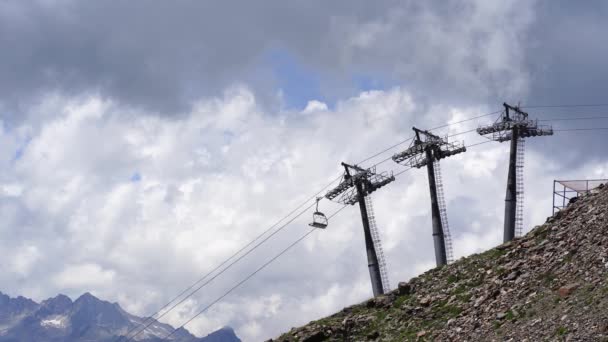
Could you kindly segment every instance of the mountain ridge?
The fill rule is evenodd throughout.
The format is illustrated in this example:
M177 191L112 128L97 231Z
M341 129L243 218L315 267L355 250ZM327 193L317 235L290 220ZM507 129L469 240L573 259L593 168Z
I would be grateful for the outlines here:
M405 282L399 283L398 288L386 294L346 308L332 315L293 329L271 341L289 342L294 341L316 342L331 341L598 341L608 341L608 186L602 185L591 193L581 196L567 207L548 218L545 224L536 227L524 236L481 253L462 258L446 266L430 270Z
M0 292L0 342L24 342L28 341L68 342L95 341L112 342L125 335L129 332L137 331L146 318L133 315L124 310L118 303L112 303L102 300L87 292L74 300L62 294L44 300L39 303L22 296L14 298ZM196 337L183 328L175 329L168 324L153 320L149 326L133 340L140 342L158 342L169 341L163 338L172 332L171 341L180 342L241 342L231 327L224 327L204 337Z

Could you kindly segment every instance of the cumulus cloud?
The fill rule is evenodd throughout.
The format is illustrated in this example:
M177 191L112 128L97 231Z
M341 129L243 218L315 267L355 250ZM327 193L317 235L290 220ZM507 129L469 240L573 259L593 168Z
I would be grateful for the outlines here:
M9 256L8 260L10 264L9 269L12 273L17 275L22 278L29 275L35 263L39 261L41 257L41 255L37 247L32 245L22 244L16 254Z
M338 102L332 111L319 105L314 111L268 113L247 87L235 86L220 97L200 100L193 110L177 119L150 116L99 97L53 98L35 109L56 113L46 122L25 123L13 132L29 131L29 144L3 173L3 178L20 185L19 196L5 195L2 211L12 210L14 220L3 219L2 232L27 237L28 247L17 246L6 240L2 248L17 255L14 263L2 280L9 291L38 296L64 292L75 295L86 290L121 303L140 314L148 314L180 289L208 271L340 172L339 161L353 162L411 134L408 124L460 119L479 112L480 108L454 108L443 111L444 117L413 118L418 109L414 98L403 88L369 92ZM329 230L318 232L217 307L188 326L201 335L225 323L243 329L246 339L257 340L363 299L370 295L360 224L356 207L348 207L330 223ZM505 144L487 144L444 162L447 195L458 256L469 254L499 243L507 149ZM425 170L413 170L399 177L398 181L374 195L379 225L382 230L392 281L404 280L432 266L433 257L429 218L428 189ZM166 319L176 326L306 230L307 214L220 278ZM540 163L531 162L531 182L547 182ZM323 201L321 209L329 213L340 207ZM532 193L547 204L548 192ZM383 164L377 170L399 169L398 165ZM38 280L22 287L24 278ZM546 215L548 208L531 207ZM136 182L131 177L135 171L141 176ZM477 142L481 137L465 136Z
M94 288L96 287L111 286L114 276L114 272L110 270L103 270L99 265L88 263L89 264L71 265L64 265L64 269L58 274L53 277L53 281L57 287L67 289L80 289L88 287Z

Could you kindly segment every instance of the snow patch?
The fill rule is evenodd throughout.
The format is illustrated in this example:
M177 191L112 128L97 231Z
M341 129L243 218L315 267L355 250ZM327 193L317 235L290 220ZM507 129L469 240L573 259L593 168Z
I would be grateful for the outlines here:
M65 316L57 316L51 319L42 320L40 324L44 327L58 328L61 329L66 327L67 317Z

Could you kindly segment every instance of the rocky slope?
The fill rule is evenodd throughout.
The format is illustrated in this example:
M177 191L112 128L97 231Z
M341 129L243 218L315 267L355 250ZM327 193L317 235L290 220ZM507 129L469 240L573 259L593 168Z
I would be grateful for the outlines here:
M523 237L483 253L461 259L446 267L431 270L405 283L400 283L397 289L388 294L345 309L331 316L292 330L276 339L282 341L489 341L608 341L608 185L582 197Z
M66 342L93 341L116 341L121 336L139 326L146 319L129 314L123 310L119 304L101 300L88 293L83 295L74 301L63 295L48 299L39 304L29 299L23 297L13 298L0 293L0 342L29 342L33 341ZM219 330L203 338L198 338L181 328L172 335L171 341L180 342L241 342L232 329L227 327ZM175 330L169 325L155 321L146 330L136 336L135 341L142 342L162 342L164 337Z

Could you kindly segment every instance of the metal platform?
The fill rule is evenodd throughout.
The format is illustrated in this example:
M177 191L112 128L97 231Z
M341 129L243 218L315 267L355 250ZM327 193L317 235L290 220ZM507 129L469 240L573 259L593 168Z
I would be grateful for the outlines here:
M608 179L592 179L588 180L554 180L553 185L553 215L557 211L565 208L572 201L579 196L594 190L602 184L608 185Z

